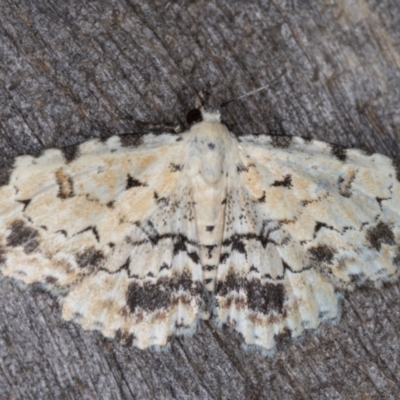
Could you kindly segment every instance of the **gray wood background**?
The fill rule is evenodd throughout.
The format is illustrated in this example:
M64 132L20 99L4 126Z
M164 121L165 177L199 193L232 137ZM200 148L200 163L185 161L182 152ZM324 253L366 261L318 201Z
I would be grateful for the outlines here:
M5 163L16 155L81 142L88 138L138 131L137 121L183 123L198 91L209 85L215 104L252 90L273 80L286 70L286 74L265 91L227 106L223 119L234 133L263 133L307 136L338 144L364 148L400 159L400 2L396 0L354 0L188 1L100 0L96 1L0 0L0 157ZM36 289L22 289L13 281L3 279L0 283L0 399L382 399L398 399L400 391L400 283L385 285L380 290L366 288L344 295L342 323L322 327L319 332L308 332L301 341L281 343L275 357L265 358L259 352L248 353L242 350L236 336L228 329L216 330L211 322L202 323L194 338L176 338L164 352L124 347L95 331L85 332L80 326L61 320L57 299Z

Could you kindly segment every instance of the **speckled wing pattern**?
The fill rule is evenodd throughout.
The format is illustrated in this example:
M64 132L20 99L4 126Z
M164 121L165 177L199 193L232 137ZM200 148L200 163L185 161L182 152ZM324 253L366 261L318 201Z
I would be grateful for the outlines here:
M202 271L198 261L198 251L190 188L177 162L186 154L179 136L174 135L148 135L142 138L126 137L112 137L106 141L93 140L65 150L47 150L39 157L24 156L17 158L6 185L0 188L0 227L1 272L6 276L17 278L26 284L40 283L62 296L62 315L64 319L77 321L86 329L99 329L107 336L115 337L123 342L143 348L153 345L165 345L173 333L192 332L196 326L203 293Z
M269 350L274 348L278 336L298 337L306 329L316 329L325 321L337 321L340 316L338 289L352 289L358 285L378 285L398 278L400 263L400 167L398 163L380 154L367 154L361 151L295 137L246 136L240 138L239 152L242 163L238 169L238 176L229 183L226 211L226 220L215 293L217 315L220 322L229 324L239 332L248 346L254 345Z
M203 121L193 125L189 131L179 135L168 134L112 137L106 140L93 140L62 150L48 150L38 157L22 156L0 172L0 270L4 276L16 278L26 284L40 283L60 297L63 319L77 321L86 329L99 329L104 335L141 348L166 345L173 335L193 334L199 319L213 317L219 325L228 324L239 333L245 345L260 347L268 352L274 351L279 335L298 337L306 329L317 329L322 322L339 320L339 289L350 289L363 284L376 285L397 278L400 265L400 165L384 156L293 137L247 136L236 138L220 123L218 114L203 112Z

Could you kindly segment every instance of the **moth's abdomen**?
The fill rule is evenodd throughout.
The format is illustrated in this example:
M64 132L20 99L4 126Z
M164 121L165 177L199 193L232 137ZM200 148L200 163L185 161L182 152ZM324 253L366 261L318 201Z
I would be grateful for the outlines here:
M195 216L197 236L199 243L199 254L203 270L203 279L206 289L210 291L214 289L216 273L219 261L224 222L225 206L225 185L214 187L208 184L201 176L197 176L193 181L195 208Z

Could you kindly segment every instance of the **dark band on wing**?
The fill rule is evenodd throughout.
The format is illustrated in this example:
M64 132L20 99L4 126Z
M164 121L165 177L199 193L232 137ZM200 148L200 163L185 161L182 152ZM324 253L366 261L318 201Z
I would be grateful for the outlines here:
M376 226L369 228L366 233L366 239L374 250L380 251L382 244L392 245L396 244L395 236L390 226L380 221Z
M17 220L12 223L9 229L12 231L9 234L6 239L6 246L17 247L21 246L26 254L30 254L34 252L39 246L39 242L40 236L37 230L30 227L22 220Z
M79 149L79 145L73 145L62 148L61 150L67 164L73 161L79 157L80 153Z
M98 250L94 247L89 247L76 254L75 259L77 263L80 268L95 267L99 267L103 266L106 260L104 254L99 250Z
M345 147L337 145L331 144L329 145L331 154L341 161L344 162L347 160L348 156L347 151L348 153L348 149Z
M218 297L227 297L236 294L244 294L246 297L247 307L252 310L265 314L273 311L279 314L283 314L283 307L286 297L284 285L281 283L276 283L276 284L268 282L263 283L258 279L249 279L231 270L224 281L219 281L216 287L215 294Z
M145 311L152 312L159 309L166 309L172 305L178 300L189 302L195 297L199 303L204 291L203 283L199 281L194 281L188 273L184 273L181 275L177 275L171 278L162 278L155 282L144 282L143 284L139 282L132 282L129 286L126 297L128 308L133 313L141 309Z

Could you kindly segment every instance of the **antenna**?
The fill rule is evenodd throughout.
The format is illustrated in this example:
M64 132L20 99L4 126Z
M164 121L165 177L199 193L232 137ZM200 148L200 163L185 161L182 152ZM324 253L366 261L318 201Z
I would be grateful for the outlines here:
M266 89L276 82L277 81L286 73L286 69L284 69L282 73L277 77L271 81L267 84L252 91L239 96L225 102L221 103L220 107L224 107L231 103L232 102L252 95L258 92Z

